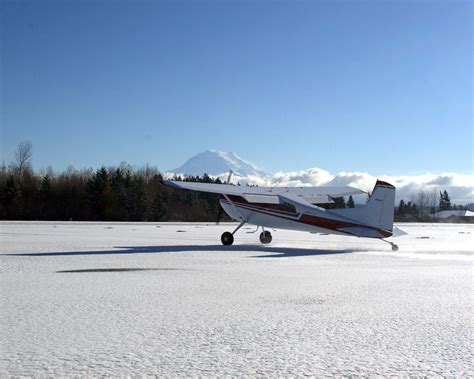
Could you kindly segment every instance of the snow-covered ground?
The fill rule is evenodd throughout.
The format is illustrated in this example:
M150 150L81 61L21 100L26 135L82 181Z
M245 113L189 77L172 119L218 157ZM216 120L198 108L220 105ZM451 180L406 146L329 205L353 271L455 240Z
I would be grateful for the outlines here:
M121 375L204 376L215 375L286 376L339 374L473 375L473 303L474 225L415 224L399 226L410 234L396 239L401 251L392 252L389 245L380 241L275 230L272 246L261 246L250 228L238 231L234 247L220 246L220 234L235 225L131 223L1 222L0 227L1 297L0 376Z

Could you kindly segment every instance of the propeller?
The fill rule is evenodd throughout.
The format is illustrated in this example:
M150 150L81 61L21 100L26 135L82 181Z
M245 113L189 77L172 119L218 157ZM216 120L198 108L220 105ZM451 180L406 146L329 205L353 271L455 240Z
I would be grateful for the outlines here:
M222 218L224 211L223 213L223 209L219 201L218 210L216 223L218 226ZM230 170L229 173L228 177L225 183L223 184L230 184L230 182L233 172L234 171Z
M230 181L233 174L233 171L231 170L230 169L227 180L225 184L230 184Z

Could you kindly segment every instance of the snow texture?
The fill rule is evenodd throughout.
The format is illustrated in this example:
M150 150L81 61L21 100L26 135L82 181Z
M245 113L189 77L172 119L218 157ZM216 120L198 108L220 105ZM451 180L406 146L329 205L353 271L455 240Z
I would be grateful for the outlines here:
M234 174L240 177L254 176L261 177L267 177L267 174L260 170L250 163L237 156L235 153L216 150L207 150L188 159L185 164L171 171L173 173L197 176L201 176L205 173L216 176L220 175L224 175L228 176L229 171L232 170Z
M392 253L389 244L376 240L274 230L272 246L261 246L251 228L244 227L236 235L235 246L220 246L220 233L234 228L235 224L214 225L210 224L4 222L0 224L1 247L0 376L114 376L119 375L202 376L245 375L249 376L358 375L424 375L473 376L473 225L414 224L399 226L410 234L396 239L401 251Z

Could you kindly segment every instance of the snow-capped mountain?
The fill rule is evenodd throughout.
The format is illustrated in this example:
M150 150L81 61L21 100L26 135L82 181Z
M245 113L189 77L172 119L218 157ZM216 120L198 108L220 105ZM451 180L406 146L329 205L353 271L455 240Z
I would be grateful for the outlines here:
M205 173L215 176L227 173L232 170L235 175L243 177L252 176L266 177L268 175L264 172L258 169L249 162L242 159L234 153L211 149L193 156L181 166L169 172L194 176L198 175L201 176Z

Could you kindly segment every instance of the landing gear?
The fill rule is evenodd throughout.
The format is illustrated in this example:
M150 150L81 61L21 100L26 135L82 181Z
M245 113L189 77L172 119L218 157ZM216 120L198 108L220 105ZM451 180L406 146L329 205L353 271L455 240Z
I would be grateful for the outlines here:
M221 236L221 241L223 245L228 246L232 245L234 241L234 235L242 226L246 224L246 221L241 221L241 222L233 232L224 232ZM269 244L272 240L272 236L270 232L269 231L265 231L262 226L263 230L259 237L261 243L264 244ZM254 231L257 232L258 228Z
M382 239L382 241L387 243L391 245L392 251L398 251L399 249L399 248L395 243Z
M221 241L223 245L228 246L233 244L234 240L233 234L234 235L244 224L245 226L246 221L241 221L241 222L237 227L232 233L228 232L224 232L221 237Z
M263 244L269 244L272 240L272 236L270 232L268 231L263 231L260 235L260 242Z
M233 234L229 232L224 232L221 237L221 240L222 244L226 246L231 245L233 244L234 240Z

